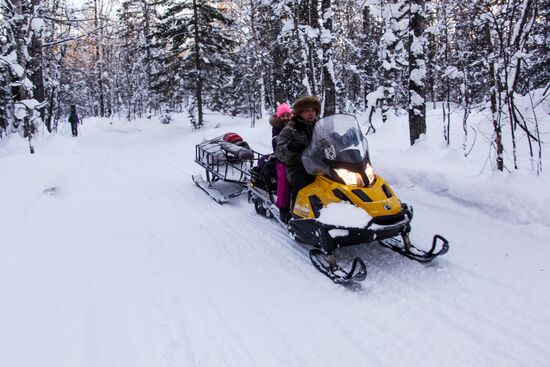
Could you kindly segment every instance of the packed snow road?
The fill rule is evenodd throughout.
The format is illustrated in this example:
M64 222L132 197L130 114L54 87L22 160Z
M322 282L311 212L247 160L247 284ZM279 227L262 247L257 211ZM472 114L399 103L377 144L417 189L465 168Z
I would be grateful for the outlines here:
M273 221L258 216L243 196L224 206L216 204L191 182L191 174L202 173L194 161L194 144L232 129L244 135L256 150L270 150L269 126L249 130L247 121L228 121L224 131L209 129L193 134L185 123L164 126L147 121L132 123L97 121L87 123L78 139L61 136L43 139L37 147L38 154L30 156L11 143L0 147L0 171L12 174L0 177L0 293L0 366L353 366L547 366L550 360L549 227L543 224L514 224L453 198L400 180L399 164L381 156L378 163L388 164L382 169L402 200L414 205L413 239L427 242L436 231L451 240L450 253L425 266L375 245L364 245L347 250L364 258L369 274L361 286L350 288L335 285L313 268L304 250Z

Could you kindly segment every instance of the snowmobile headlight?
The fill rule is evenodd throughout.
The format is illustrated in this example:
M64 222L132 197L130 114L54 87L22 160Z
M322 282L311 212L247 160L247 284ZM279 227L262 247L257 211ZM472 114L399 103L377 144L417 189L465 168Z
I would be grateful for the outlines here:
M340 178L344 181L346 185L361 186L361 188L364 184L360 174L356 173L357 172L352 172L346 169L335 169L336 172Z
M368 162L366 168L365 172L369 182L368 185L371 186L373 185L376 179L376 176L373 169L372 165L369 163Z

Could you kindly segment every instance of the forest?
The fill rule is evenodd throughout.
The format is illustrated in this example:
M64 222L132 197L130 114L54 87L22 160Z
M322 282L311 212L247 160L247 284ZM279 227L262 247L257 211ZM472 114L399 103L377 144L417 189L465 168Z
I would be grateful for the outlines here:
M457 138L450 134L451 114L460 114L464 133L463 152L468 153L468 135L475 133L469 123L471 111L486 110L493 128L488 140L493 153L495 170L518 170L519 144L526 145L538 173L542 168L543 138L535 108L549 98L550 3L546 0L253 0L246 1L159 0L91 0L76 2L64 0L0 0L0 141L16 134L28 140L30 152L34 152L33 140L37 135L55 133L60 122L64 122L73 104L83 116L108 117L116 116L130 120L173 112L186 112L194 128L200 128L206 120L205 111L218 111L228 115L250 117L252 126L283 102L291 102L304 95L315 95L321 99L323 116L341 113L367 116L364 126L368 126L374 113L380 113L384 122L390 113L408 114L410 142L414 143L426 130L426 108L441 106L444 131L441 137L443 145ZM527 114L519 108L517 98L528 95L533 113ZM512 159L505 165L505 151Z

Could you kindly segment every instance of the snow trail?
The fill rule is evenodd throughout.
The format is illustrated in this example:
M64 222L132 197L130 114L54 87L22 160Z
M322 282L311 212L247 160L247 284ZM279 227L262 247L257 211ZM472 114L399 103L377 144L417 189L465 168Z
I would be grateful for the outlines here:
M421 265L373 244L346 249L343 254L363 256L370 274L359 287L345 288L332 283L312 267L303 247L291 240L275 221L258 216L243 196L225 205L216 204L191 182L191 174L201 173L194 161L194 145L205 136L213 137L217 130L190 133L188 127L98 122L83 126L82 137L67 142L68 150L52 151L52 157L2 156L0 165L28 168L31 184L13 176L0 181L21 194L19 202L3 191L0 198L14 208L10 215L2 213L3 230L0 251L0 290L7 301L0 304L0 366L169 366L173 365L238 366L336 366L363 365L384 366L445 365L544 366L550 359L550 296L547 291L550 229L539 224L525 225L507 223L420 187L399 186L398 197L414 206L413 238L428 242L436 231L446 235L452 244L449 253L432 264ZM269 128L246 129L247 122L228 122L228 129L239 129L256 150L269 151ZM45 169L30 169L42 164Z

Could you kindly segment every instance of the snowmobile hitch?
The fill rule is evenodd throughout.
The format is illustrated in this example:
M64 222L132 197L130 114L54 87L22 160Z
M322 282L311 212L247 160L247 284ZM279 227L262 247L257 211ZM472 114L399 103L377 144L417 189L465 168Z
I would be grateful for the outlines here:
M401 241L396 238L391 238L379 241L381 245L390 249L406 257L419 262L424 263L430 262L440 255L443 255L449 251L449 243L447 239L438 234L434 235L431 248L427 251L418 248L411 242L407 233L402 234L403 240Z
M351 267L348 272L335 263L334 255L325 255L322 250L316 248L309 251L310 259L315 268L329 278L335 283L340 284L362 281L366 278L367 274L366 264L358 257L354 257Z

